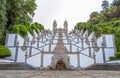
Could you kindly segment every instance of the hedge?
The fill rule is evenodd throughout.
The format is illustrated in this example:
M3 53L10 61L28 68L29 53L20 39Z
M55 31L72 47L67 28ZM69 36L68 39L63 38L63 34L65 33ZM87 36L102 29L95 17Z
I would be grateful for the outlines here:
M19 34L20 36L24 38L27 34L27 32L28 32L26 27L23 25L15 25L13 29L14 32Z
M8 48L4 46L0 46L0 58L2 58L11 56L11 52Z
M108 58L110 59L108 60L113 61L111 60L116 60L116 57L112 56Z
M120 59L120 52L116 52L115 55L117 59Z

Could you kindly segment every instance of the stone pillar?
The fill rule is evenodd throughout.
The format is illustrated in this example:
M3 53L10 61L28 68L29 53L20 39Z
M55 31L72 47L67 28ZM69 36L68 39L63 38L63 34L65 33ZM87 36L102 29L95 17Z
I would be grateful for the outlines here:
M82 49L84 49L84 46L83 39L81 39Z
M17 62L18 52L19 45L19 41L17 41L16 45L16 49L15 60L14 62L16 63Z
M89 48L89 56L92 57L91 50L90 44L88 48Z
M56 32L57 28L57 23L55 19L53 22L53 34Z
M72 52L72 44L70 40L70 52Z
M46 30L44 33L45 39L46 37Z
M33 45L35 42L35 36L34 34L31 42L32 42Z
M106 41L105 36L103 36L102 48L103 60L104 64L106 62L106 58L104 57L106 57L105 54Z
M39 39L37 42L37 49L39 49Z
M14 46L18 46L17 45L16 42L17 44L17 39L18 37L16 33L15 36ZM7 36L8 36L8 35L7 34Z
M80 68L80 53L78 47L77 50L77 54L78 64L78 68Z
M51 52L51 39L49 42L49 52Z
M28 53L26 49L25 56L25 63L27 63Z
M79 42L79 38L80 38L79 34L77 32L77 42Z
M24 41L22 46L21 47L21 48L24 52L27 48L27 42L25 38L24 37Z
M30 58L32 54L32 43L30 43L29 54Z
M96 64L96 55L94 50L93 53L94 64Z
M39 48L40 36L38 33L37 42L37 48Z
M43 31L41 35L42 37L42 43L43 41Z
M70 43L70 39L68 39L68 45Z
M54 36L52 33L52 43L53 45L53 40Z
M106 62L105 53L104 47L102 47L102 50L103 60L104 64Z
M68 33L68 23L65 19L64 23L64 27L65 33Z
M44 56L44 47L41 52L41 64L40 68L43 68Z
M115 39L113 34L112 36L113 45L114 51L114 55L116 51Z
M93 48L93 43L94 43L93 39L91 39L92 46Z

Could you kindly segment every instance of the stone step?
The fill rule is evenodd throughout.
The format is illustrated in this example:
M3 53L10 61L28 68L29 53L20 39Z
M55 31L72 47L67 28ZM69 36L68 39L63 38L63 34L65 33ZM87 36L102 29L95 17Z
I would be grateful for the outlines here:
M97 64L96 65L92 65L89 67L85 69L87 70L120 70L120 64Z
M27 64L23 63L14 63L16 64L12 63L10 64L0 64L0 70L33 70L36 69L31 66Z

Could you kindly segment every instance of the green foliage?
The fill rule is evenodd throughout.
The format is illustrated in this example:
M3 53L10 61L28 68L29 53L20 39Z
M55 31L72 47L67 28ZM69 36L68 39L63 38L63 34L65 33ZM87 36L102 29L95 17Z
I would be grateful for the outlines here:
M109 2L105 0L103 1L102 2L102 6L103 10L107 10L109 7Z
M32 19L34 15L34 10L36 9L36 5L35 0L0 0L0 44L3 45L4 45L5 39L5 37L6 33L11 32L13 32L14 25L20 25L18 24L26 25L26 23L30 22L31 24L32 20ZM21 30L20 29L21 33L26 30L23 29L23 31ZM17 32L19 29L16 28ZM28 30L31 32L31 29Z
M115 55L117 59L120 59L120 52L116 52Z
M26 23L25 27L26 27L27 30L33 37L34 33L34 32L32 28L30 23Z
M13 29L14 33L18 33L20 36L24 38L28 33L28 32L33 36L35 34L34 31L37 33L38 33L42 30L44 30L44 26L36 22L37 23L29 24L31 23L27 23L24 25L18 24L20 25L14 25Z
M102 26L101 33L106 34L111 34L112 33L111 30L112 32L112 27L110 26L104 26L103 28Z
M77 26L76 24L77 29L81 30L85 30L89 29L90 25L89 27L88 23L83 22L79 22L78 24L77 22Z
M90 19L87 21L92 24L97 24L99 22L97 18L97 17L99 14L99 13L95 11L94 13L93 11L90 15Z
M108 58L110 59L108 60L113 61L111 60L116 60L116 57L112 56Z
M5 27L7 22L6 11L6 0L0 0L0 44L3 45L4 43L5 37L4 37L6 29L6 27Z
M14 29L14 32L19 34L20 36L24 38L27 34L28 33L27 28L23 25L15 25L13 31Z
M36 22L32 24L31 23L31 27L34 31L35 29L35 32L38 34L42 29L43 31L44 27L43 25Z
M38 26L36 24L32 24L31 27L34 31L35 29L35 31L38 35L39 31Z
M0 58L2 58L11 56L11 52L8 48L4 46L0 46Z
M7 5L9 5L9 6L7 10L8 16L8 27L12 26L16 24L24 24L28 22L32 22L32 18L34 15L34 11L36 8L35 0L11 0L13 1L9 0L7 1Z
M117 7L120 8L120 0L113 0L113 1L112 5Z
M85 25L84 24L82 28L82 25L80 22L76 24L78 25L75 26L75 29L79 29L79 30L83 29L88 30L89 35L91 32L95 32L95 34L98 38L101 34L114 34L115 38L115 42L117 51L120 51L120 0L113 0L113 1L112 5L108 7L108 3L105 1L107 0L104 0L102 5L103 9L100 13L99 13L95 11L90 14L90 18L87 22L83 22L87 24L87 25ZM89 29L84 29L86 28L91 28ZM89 25L89 27L87 26L88 25ZM107 4L105 4L106 2Z
M115 56L108 57L110 58L108 59L112 61L113 60L120 59L120 52L116 52L115 55Z
M115 20L113 26L115 27L119 27L120 25L120 20L116 20L116 22Z

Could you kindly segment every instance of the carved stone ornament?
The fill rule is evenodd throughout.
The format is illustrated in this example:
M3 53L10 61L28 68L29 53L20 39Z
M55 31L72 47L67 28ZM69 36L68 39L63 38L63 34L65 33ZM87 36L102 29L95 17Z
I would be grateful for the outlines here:
M88 38L88 31L85 35L85 43L88 45L90 45Z
M21 48L24 52L27 48L26 41L25 40Z
M57 67L60 63L64 65L65 67L65 69L72 69L73 67L74 66L70 65L70 58L67 54L67 48L64 46L62 38L62 34L60 33L59 32L59 37L57 45L54 50L54 54L53 54L51 63L48 67L51 69L56 69Z
M94 35L93 37L93 41L94 47L94 51L98 52L99 50L99 48L97 44L97 39Z
M98 52L99 50L99 46L98 48L97 43L94 43L94 51Z
M35 42L35 35L34 35L31 42L33 45Z

